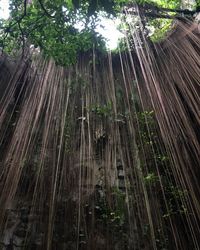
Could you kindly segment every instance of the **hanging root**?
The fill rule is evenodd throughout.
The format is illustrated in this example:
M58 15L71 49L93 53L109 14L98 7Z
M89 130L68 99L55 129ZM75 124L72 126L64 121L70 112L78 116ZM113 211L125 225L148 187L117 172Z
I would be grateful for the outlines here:
M106 57L98 58L95 51L88 57L81 55L76 65L66 68L56 66L52 60L45 60L39 55L30 58L29 63L22 64L18 62L0 82L0 86L6 86L0 97L0 187L1 191L0 202L0 221L1 241L4 246L21 246L21 249L127 249L199 249L199 217L200 213L199 198L199 188L200 136L199 132L200 120L199 110L200 98L199 36L196 25L188 21L184 23L178 22L175 30L164 42L153 45L139 32L130 27L134 50L130 49L131 45L127 36L127 44L129 51L113 56L110 52Z

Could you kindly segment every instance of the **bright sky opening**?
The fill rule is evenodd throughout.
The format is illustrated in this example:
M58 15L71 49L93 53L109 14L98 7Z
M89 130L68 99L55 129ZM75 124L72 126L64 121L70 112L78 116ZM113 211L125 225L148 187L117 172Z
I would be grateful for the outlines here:
M113 50L117 48L119 38L123 37L123 34L118 30L117 29L118 23L119 25L119 20L117 19L111 19L101 17L101 22L100 24L96 30L98 32L106 39L106 44L108 48L108 49ZM9 0L0 0L0 18L7 19L9 16Z
M0 18L5 19L7 19L9 16L9 0L0 0Z
M116 19L101 18L101 20L100 24L97 29L97 33L98 31L106 40L106 44L108 48L112 50L117 48L118 42L118 40L124 36L117 28L117 27L120 23L120 20L115 18Z

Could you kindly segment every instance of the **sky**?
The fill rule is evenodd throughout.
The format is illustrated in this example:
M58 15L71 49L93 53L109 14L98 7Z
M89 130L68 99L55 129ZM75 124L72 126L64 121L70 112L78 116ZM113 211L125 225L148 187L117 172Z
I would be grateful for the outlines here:
M114 20L103 18L102 17L101 25L105 27L103 28L99 26L97 30L102 36L106 38L107 42L106 43L108 48L112 50L116 48L117 46L118 39L121 37L123 37L122 33L120 33L117 29L117 25L119 24L119 20L116 19ZM0 18L2 18L7 19L9 16L9 0L0 0Z
M107 39L107 43L106 43L108 48L112 50L113 49L117 48L118 43L118 39L123 37L123 34L117 30L117 26L119 25L119 19L110 19L102 18L101 23L101 24L103 27L103 28L99 26L97 29L97 30L101 35Z
M0 0L0 18L2 18L7 19L9 16L9 0Z

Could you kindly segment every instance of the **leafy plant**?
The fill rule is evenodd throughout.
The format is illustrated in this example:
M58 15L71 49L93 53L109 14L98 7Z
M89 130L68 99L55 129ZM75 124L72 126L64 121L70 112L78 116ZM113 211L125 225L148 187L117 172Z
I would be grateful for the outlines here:
M145 184L149 185L152 184L150 185L154 184L159 181L158 176L156 176L153 172L148 174L144 177L144 180Z
M112 106L111 102L106 103L108 104L100 105L95 105L91 107L91 111L98 115L98 116L105 117L110 117L108 116L112 115Z
M59 65L67 65L75 63L78 54L95 48L102 51L105 50L105 40L95 29L100 20L100 16L104 16L111 17L120 15L121 16L125 7L130 7L133 5L138 4L145 22L148 23L150 19L150 25L154 27L155 31L152 37L153 40L159 40L170 26L170 21L151 21L160 17L164 17L166 12L168 16L173 16L171 12L179 14L180 10L175 10L180 7L181 0L170 0L166 1L162 0L157 1L143 0L137 0L133 1L125 0L91 0L89 1L85 0L81 1L77 0L57 0L53 1L49 0L44 1L40 0L34 0L30 3L26 0L22 1L16 0L10 0L10 14L11 18L0 22L0 47L8 53L17 54L20 50L23 57L26 49L32 44L43 52L45 56L53 58ZM196 0L196 6L199 6L199 0ZM184 14L184 11L180 13Z
M112 191L111 196L112 194L113 203L111 207L107 201L106 201L105 197L102 197L97 200L95 205L96 213L98 217L99 222L103 222L102 223L107 225L110 229L111 230L116 230L116 233L119 233L125 225L126 219L126 215L125 210L126 212L125 205L125 194L117 188L113 188Z

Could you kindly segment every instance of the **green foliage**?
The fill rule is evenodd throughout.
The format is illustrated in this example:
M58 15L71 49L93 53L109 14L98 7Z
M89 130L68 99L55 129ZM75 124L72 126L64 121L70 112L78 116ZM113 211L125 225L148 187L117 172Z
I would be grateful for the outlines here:
M21 4L22 1L12 0L10 6L11 19L0 23L1 34L0 45L7 53L24 48L25 42L40 48L45 56L54 58L57 63L61 65L67 65L75 62L78 54L89 50L94 47L101 50L105 48L105 43L102 37L94 30L98 21L97 14L96 16L97 11L104 10L110 15L113 11L112 6L112 1L106 1L106 4L101 1L63 1L59 0L55 1L33 1L31 5L26 4L26 5Z
M156 4L156 5L164 8L168 8L173 9L180 8L181 2L183 1L179 0L151 0L152 2Z
M171 19L153 19L155 20L151 20L149 23L150 26L153 31L151 35L150 36L151 40L154 42L160 41L161 40L165 38L169 30L171 29L173 22Z
M107 201L106 202L105 197L98 199L95 207L98 215L98 221L104 223L102 224L106 224L110 229L111 230L115 230L119 233L123 226L125 226L126 217L125 212L126 211L125 206L125 195L123 192L116 188L113 188L112 193L111 193L114 203L115 204L111 207Z
M148 175L144 177L144 180L145 184L150 185L154 184L159 181L158 176L156 176L153 172L148 174L146 174Z
M75 62L78 54L94 48L101 50L105 50L105 42L102 36L101 37L95 29L100 19L99 18L102 14L107 17L116 16L121 12L123 7L135 4L139 4L145 8L152 8L152 6L175 9L180 7L181 0L137 0L133 1L125 0L71 0L44 0L33 0L30 5L27 1L14 0L10 0L10 12L11 18L5 21L1 20L0 23L0 47L10 54L12 51L13 55L21 49L23 55L25 48L25 44L31 44L43 51L45 56L54 58L57 64L64 65L71 64ZM154 27L155 30L151 40L159 40L170 26L170 21L158 20L160 21L151 21L150 25ZM199 0L197 0L195 5L199 6Z
M98 116L103 117L110 117L112 115L113 109L112 111L112 106L111 102L109 102L105 105L95 105L91 107L91 111L98 115Z
M138 112L137 117L138 115L138 120L140 128L140 136L142 140L142 143L146 145L152 145L153 143L153 138L155 137L154 130L155 125L154 112L153 110L149 111Z
M170 185L166 187L166 193L168 209L163 215L163 218L167 218L174 215L182 215L187 213L188 211L185 205L185 200L188 195L188 194L187 190L183 190L174 185Z
M145 110L145 111L138 113L138 118L141 123L151 125L154 123L154 111L152 110L149 111Z
M200 0L196 0L195 3L196 1L195 5L197 5L194 7L199 8L200 6Z
M168 162L169 161L169 157L165 155L161 155L159 154L155 156L156 161L158 162L165 163L163 162Z

